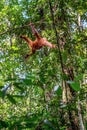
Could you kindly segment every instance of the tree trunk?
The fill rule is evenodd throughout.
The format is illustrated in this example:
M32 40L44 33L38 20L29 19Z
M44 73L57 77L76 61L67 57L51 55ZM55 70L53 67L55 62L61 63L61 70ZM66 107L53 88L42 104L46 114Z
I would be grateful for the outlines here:
M81 104L79 98L78 101L78 110L79 122L80 126L79 124L80 128L80 130L84 130L84 126L82 117L81 110L82 112L81 108Z

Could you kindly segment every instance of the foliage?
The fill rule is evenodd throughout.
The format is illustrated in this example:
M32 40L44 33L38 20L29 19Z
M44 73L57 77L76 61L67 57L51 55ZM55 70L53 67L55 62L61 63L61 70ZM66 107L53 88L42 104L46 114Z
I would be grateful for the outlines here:
M66 130L66 123L63 118L64 112L65 114L68 108L71 112L73 109L77 111L78 107L77 105L78 99L81 101L82 113L85 128L86 130L87 124L87 108L86 104L87 90L86 91L87 85L87 41L87 31L86 27L87 21L87 9L86 11L87 4L86 0L75 1L51 0L52 6L54 13L54 20L57 31L59 37L66 37L66 43L63 50L62 55L63 63L68 67L73 66L74 70L75 81L67 80L71 87L76 93L74 100L73 98L73 103L66 105L62 103L62 83L61 85L62 80L65 75L62 76L62 72L60 60L59 53L58 49L50 49L45 47L38 51L26 61L24 57L29 50L25 42L21 41L20 36L22 34L28 35L32 40L34 37L29 26L25 26L32 21L35 25L38 31L42 36L47 38L51 43L57 44L55 31L53 27L53 23L52 18L50 11L49 2L46 0L26 0L28 1L20 0L15 1L11 0L2 0L0 3L0 105L0 129L6 128L8 130L22 129L31 130L41 130L39 129L45 130L49 129L50 130ZM77 17L80 13L82 24L82 30L78 30L78 22ZM48 94L46 98L47 92Z

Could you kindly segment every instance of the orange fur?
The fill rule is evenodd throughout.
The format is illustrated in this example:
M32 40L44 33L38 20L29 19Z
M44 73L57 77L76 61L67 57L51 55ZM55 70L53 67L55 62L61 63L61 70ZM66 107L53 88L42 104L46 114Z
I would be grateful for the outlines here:
M31 49L31 53L27 54L25 58L27 58L31 55L35 53L36 51L37 50L43 47L43 46L47 46L51 48L55 48L58 46L51 44L53 43L47 42L49 41L45 38L42 38L38 33L36 29L35 29L33 24L32 23L28 24L31 26L33 34L36 36L36 40L34 41L33 41L29 38L24 35L20 36L20 38L24 39L28 44L29 48Z

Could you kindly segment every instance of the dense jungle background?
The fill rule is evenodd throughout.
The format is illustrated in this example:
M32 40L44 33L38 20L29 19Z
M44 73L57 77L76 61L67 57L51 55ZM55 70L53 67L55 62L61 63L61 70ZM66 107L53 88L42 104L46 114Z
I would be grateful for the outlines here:
M87 130L87 1L85 0L23 0L1 0L0 3L0 130ZM25 57L31 50L28 47L26 42L20 38L20 35L25 35L31 39L35 41L35 37L29 25L30 22L32 22L40 35L48 39L48 41L57 46L57 48L42 47L42 48L36 51L36 53L31 56L26 60Z

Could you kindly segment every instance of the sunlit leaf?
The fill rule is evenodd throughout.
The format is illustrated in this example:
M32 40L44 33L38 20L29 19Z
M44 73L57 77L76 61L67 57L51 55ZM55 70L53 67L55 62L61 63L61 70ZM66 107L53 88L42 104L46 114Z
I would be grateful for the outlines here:
M76 91L79 91L80 89L80 83L78 82L71 81L67 81L67 83L69 83L72 88Z

